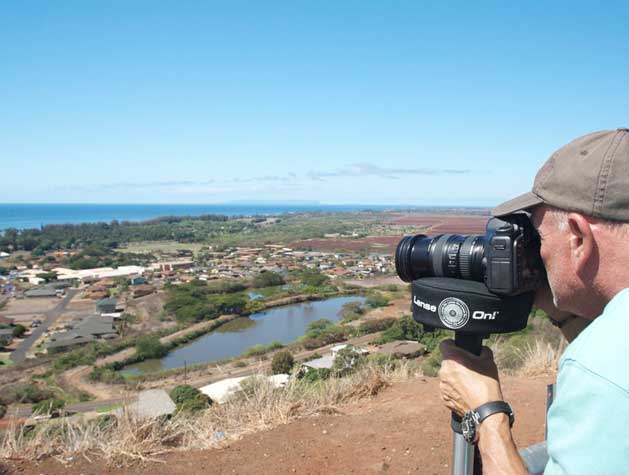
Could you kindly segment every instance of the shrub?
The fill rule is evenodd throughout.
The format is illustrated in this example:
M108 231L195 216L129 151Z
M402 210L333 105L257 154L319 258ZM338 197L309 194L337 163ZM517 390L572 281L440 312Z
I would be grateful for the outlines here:
M285 350L276 353L273 357L271 365L272 370L273 374L290 374L291 371L294 365L294 359L292 354L289 351Z
M26 332L26 328L22 325L21 324L17 324L13 329L12 331L13 337L17 338L21 338L24 334Z
M246 304L245 308L247 312L252 314L254 313L258 313L264 311L266 307L265 306L261 301L257 300L251 300Z
M52 392L47 389L41 388L35 384L29 383L7 388L1 396L2 402L8 404L16 402L25 403L36 403L40 401L52 398L53 396Z
M7 411L7 406L2 404L0 404L0 419L2 419L6 413Z
M157 336L145 336L138 339L136 346L137 350L137 356L140 360L149 359L159 358L167 354L169 350L168 347L162 344Z
M98 381L110 384L120 383L124 382L124 378L118 371L120 365L111 364L94 368L89 375L89 379L94 381Z
M329 277L314 269L305 269L298 274L302 284L308 287L321 287L329 282Z
M175 404L180 404L190 399L196 398L200 392L197 388L189 385L179 385L171 390L170 395L171 398Z
M424 375L430 377L436 377L439 370L441 366L442 357L440 352L438 348L429 356L423 364L421 368Z
M279 341L275 340L268 345L267 350L270 351L276 350L284 347L284 344Z
M389 305L389 299L383 295L378 293L367 298L365 304L369 307L371 308L384 307Z
M253 279L252 286L255 288L273 287L285 284L283 277L281 275L271 271L263 271L255 276Z
M409 316L405 316L399 319L374 342L381 345L396 340L410 340L417 341L425 345L429 352L434 350L442 339L451 334L445 330L437 329L431 332L425 331L422 325L416 322Z
M323 318L312 322L308 326L306 332L306 336L316 337L320 335L323 331L334 325L332 321Z
M325 380L329 378L331 374L331 370L326 368L322 368L320 369L310 369L304 373L300 380L305 381L303 382L313 383L317 381Z
M348 315L356 314L361 315L365 313L365 310L361 302L348 302L343 305L340 313L343 318L347 318Z
M365 360L365 356L359 352L355 346L351 345L347 345L346 347L337 352L331 370L334 375L339 376L344 376L354 371L363 364Z
M385 319L368 320L360 324L358 330L361 335L375 333L386 330L391 327L396 323L397 319L395 318L387 318Z
M207 395L203 394L200 390L189 385L179 385L172 390L170 394L171 397L177 406L178 411L197 412L206 409L212 404L212 400Z
M266 347L261 344L257 344L247 349L244 355L246 357L251 357L264 355L267 351Z
M344 326L333 325L320 332L314 332L315 335L308 333L303 337L297 340L305 349L310 350L318 348L334 343L345 341L352 333L352 329Z
M50 414L54 411L61 409L65 406L65 401L57 398L53 398L49 399L43 400L33 405L33 412L40 414Z

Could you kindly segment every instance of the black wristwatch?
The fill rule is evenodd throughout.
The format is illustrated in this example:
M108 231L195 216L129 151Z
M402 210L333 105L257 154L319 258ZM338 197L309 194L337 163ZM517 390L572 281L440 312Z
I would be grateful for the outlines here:
M514 422L514 414L510 405L503 401L493 401L480 406L474 410L467 413L463 416L461 423L461 431L466 441L471 444L476 443L477 439L478 427L481 422L488 417L496 413L506 413L509 417L510 428L512 427Z

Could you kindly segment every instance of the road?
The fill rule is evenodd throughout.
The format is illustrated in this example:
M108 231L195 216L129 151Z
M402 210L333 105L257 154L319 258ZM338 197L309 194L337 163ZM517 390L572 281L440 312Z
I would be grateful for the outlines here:
M57 319L61 316L67 305L80 291L79 289L68 289L65 297L61 301L61 302L52 309L44 313L45 319L41 325L33 330L30 336L29 336L11 353L10 358L13 362L18 363L22 362L26 359L26 355L28 351L35 342L51 325L55 323Z

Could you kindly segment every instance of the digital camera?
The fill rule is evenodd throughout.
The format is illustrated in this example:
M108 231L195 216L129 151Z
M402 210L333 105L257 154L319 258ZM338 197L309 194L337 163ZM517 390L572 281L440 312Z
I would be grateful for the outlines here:
M540 253L540 240L538 234L525 213L516 213L500 218L492 218L488 221L485 236L443 234L431 238L421 234L404 237L397 246L395 259L397 273L402 280L408 282L427 277L439 277L470 280L484 283L490 292L503 296L513 296L536 290L545 282L546 276Z

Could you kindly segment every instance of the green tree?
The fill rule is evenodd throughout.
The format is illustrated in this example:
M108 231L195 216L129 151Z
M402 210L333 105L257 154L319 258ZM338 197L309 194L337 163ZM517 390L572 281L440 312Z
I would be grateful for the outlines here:
M320 287L326 285L329 281L329 277L323 274L319 271L315 269L305 269L299 273L299 277L302 283L307 286L316 287Z
M17 338L21 338L24 334L26 332L26 328L22 325L20 324L16 324L12 331L13 337Z
M139 338L136 344L137 354L138 358L143 359L141 360L148 359L160 358L168 353L168 347L162 344L157 336L152 336L148 335L143 337Z
M40 273L36 276L42 279L47 283L58 280L57 279L57 273L53 271L53 272Z
M284 350L278 352L274 354L271 365L272 370L273 374L290 374L291 371L294 365L294 359L292 354L288 350Z
M285 284L283 277L279 274L271 271L264 271L254 276L252 283L253 288L260 288L277 286Z

